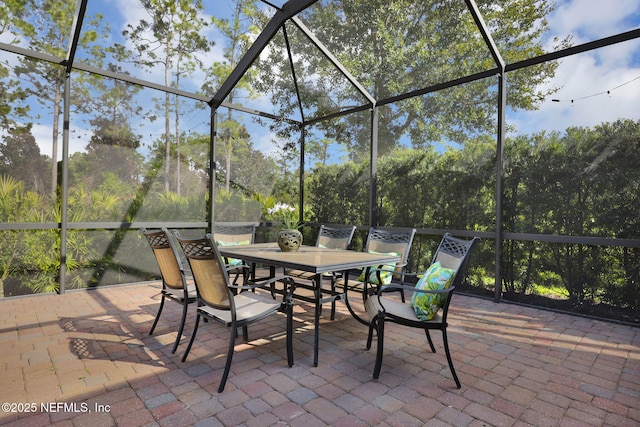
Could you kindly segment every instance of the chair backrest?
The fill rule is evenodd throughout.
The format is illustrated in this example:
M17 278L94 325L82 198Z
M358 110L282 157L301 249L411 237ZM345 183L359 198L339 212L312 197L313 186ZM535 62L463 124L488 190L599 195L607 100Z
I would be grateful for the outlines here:
M223 246L227 245L250 244L254 243L255 239L255 234L256 224L250 224L239 225L218 223L213 225L213 237L216 244Z
M141 231L147 239L149 244L152 249L159 267L163 282L168 287L174 289L183 289L184 267L180 261L180 255L172 240L168 231L165 227L157 231L148 231L142 227Z
M228 287L229 282L229 278L224 266L221 256L211 234L207 234L205 238L194 239L186 238L182 238L176 231L176 237L181 246L190 266L196 287L199 300L205 304L218 309L228 310L232 309L232 297Z
M409 252L417 229L395 230L384 230L372 227L369 232L365 247L366 252L387 253L395 253L400 256L400 260L395 270L397 274L403 269L408 257Z
M476 237L470 240L464 240L452 237L450 233L446 233L443 237L432 259L432 263L440 262L441 266L455 270L455 274L451 286L457 286L463 278L463 272L471 253L473 247L480 239Z
M356 228L355 226L347 227L329 227L321 224L316 243L316 247L323 247L333 249L348 249L353 237Z

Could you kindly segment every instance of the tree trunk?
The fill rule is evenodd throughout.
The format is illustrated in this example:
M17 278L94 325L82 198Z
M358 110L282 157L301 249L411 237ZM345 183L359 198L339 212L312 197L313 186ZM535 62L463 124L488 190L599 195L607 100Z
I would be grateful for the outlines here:
M62 92L60 89L60 85L56 85L56 89L54 97L53 110L52 139L52 164L51 187L51 197L55 198L57 189L58 167L58 143L59 127L60 107L62 96ZM60 70L58 73L59 77L62 78L60 75Z

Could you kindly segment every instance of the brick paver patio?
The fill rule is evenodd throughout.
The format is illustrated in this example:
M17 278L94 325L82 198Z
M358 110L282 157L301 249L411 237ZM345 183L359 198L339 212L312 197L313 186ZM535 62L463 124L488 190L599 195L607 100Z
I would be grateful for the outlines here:
M187 342L183 341L175 355L170 352L181 307L168 301L154 336L147 335L159 304L159 283L146 283L88 291L0 300L0 402L4 403L0 417L0 425L21 426L214 426L218 425L375 426L640 426L640 328L459 295L454 296L450 316L449 337L455 365L463 387L458 391L448 369L439 334L432 334L438 353L430 353L424 334L391 325L387 326L386 351L380 380L372 380L374 352L365 350L366 329L350 317L340 302L335 322L322 318L319 367L312 367L312 309L303 303L296 308L295 366L287 367L284 337L284 318L278 315L249 329L251 343L239 343L225 392L216 393L228 344L228 330L216 324L202 324L187 362L180 361ZM195 317L191 311L185 331L189 334Z

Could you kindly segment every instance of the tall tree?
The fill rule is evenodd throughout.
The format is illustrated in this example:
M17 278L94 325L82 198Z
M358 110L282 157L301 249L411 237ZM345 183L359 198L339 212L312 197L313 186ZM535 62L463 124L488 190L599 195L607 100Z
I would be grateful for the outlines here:
M251 25L250 17L255 16L256 12L255 0L237 0L230 19L213 18L213 22L223 36L226 42L223 60L215 62L208 70L206 79L202 87L203 91L208 94L213 95L217 89L237 65L242 54L248 47L255 30ZM232 160L240 155L247 152L247 143L249 136L244 125L233 116L233 110L228 109L225 116L218 125L219 132L216 136L216 153L220 153L223 157L225 180L225 190L229 191L232 178ZM253 91L250 83L253 72L249 72L228 94L226 101L232 104L241 96L253 97Z
M4 175L11 176L16 179L22 181L26 190L42 194L47 192L43 190L48 182L48 176L46 172L48 164L46 157L42 155L33 135L31 133L31 124L21 127L16 127L8 130L8 134L3 136L3 144L0 144L0 175Z
M92 82L95 95L90 99L91 117L88 121L94 131L86 147L90 174L82 174L82 179L100 179L101 172L112 172L126 185L130 187L137 185L142 157L136 150L140 145L141 136L132 129L131 118L141 115L142 109L135 101L135 96L141 88L121 81L97 77ZM108 67L110 71L117 71L122 72L119 67L112 64Z
M218 129L216 142L217 146L217 152L222 151L224 163L222 170L225 175L225 191L229 191L232 178L232 161L237 159L245 154L247 154L250 142L250 136L245 127L231 117L231 110L229 111L226 119L219 124Z
M208 52L213 43L208 41L201 31L210 24L200 15L203 9L201 0L140 0L141 4L150 16L151 21L142 20L135 26L129 25L127 30L123 31L123 36L133 42L135 53L135 64L151 69L160 65L164 70L164 85L178 87L181 76L202 65L198 54ZM171 157L171 141L180 135L179 122L179 100L177 96L172 101L171 94L167 92L160 108L164 113L164 142L165 146L164 185L166 192L170 191ZM171 110L175 113L173 133L171 127ZM118 47L124 51L123 46Z
M307 140L305 147L305 152L310 154L314 157L317 158L320 164L325 165L327 164L329 157L329 148L334 141L333 141L328 138L321 138L318 140Z

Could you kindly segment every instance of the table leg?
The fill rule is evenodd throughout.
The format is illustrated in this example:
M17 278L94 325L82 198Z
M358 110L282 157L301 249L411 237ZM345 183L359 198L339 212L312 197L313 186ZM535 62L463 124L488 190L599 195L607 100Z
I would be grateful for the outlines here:
M322 294L321 290L322 282L322 274L316 274L314 282L315 308L314 331L314 358L313 367L318 367L319 336L320 315L322 308L321 302Z

